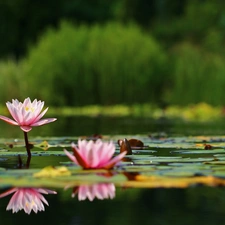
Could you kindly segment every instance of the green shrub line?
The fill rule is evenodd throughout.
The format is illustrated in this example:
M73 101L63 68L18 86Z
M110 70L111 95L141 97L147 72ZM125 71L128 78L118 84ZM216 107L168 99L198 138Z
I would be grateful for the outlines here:
M102 116L121 117L137 117L144 118L161 119L165 118L170 119L180 119L188 121L196 121L200 122L213 121L224 119L225 113L223 107L217 107L201 102L201 103L184 106L171 105L164 109L158 107L154 105L148 104L121 105L104 106L100 105L89 105L81 107L50 107L48 114L55 116L59 115L60 116L83 116L98 117Z
M40 39L36 46L31 46L29 53L24 59L18 62L12 59L0 62L0 85L1 91L0 102L3 103L14 98L22 100L27 96L43 100L49 105L59 108L63 106L74 107L80 107L88 105L112 106L117 105L126 105L131 107L135 105L156 105L163 110L168 105L175 105L182 106L204 102L214 106L224 106L225 73L224 54L205 48L206 42L199 46L189 41L177 43L165 50L160 43L151 34L144 32L136 25L131 23L126 25L114 22L101 25L75 25L63 21L59 29L49 29Z
M170 101L174 104L185 105L192 103L206 102L213 105L224 105L225 76L225 65L224 63L225 57L218 54L212 53L193 45L189 43L183 43L175 47L177 48L172 52L172 57L174 61L173 72L173 77L172 79L173 87L171 90L171 97Z
M50 106L48 112L48 116L65 117L79 117L81 116L97 118L104 117L119 117L123 118L127 117L138 118L147 118L151 119L156 120L177 119L183 121L206 122L219 121L224 120L225 112L223 107L217 107L204 103L198 103L185 106L170 105L165 109L160 108L154 105L149 104L119 105L104 106L100 105L89 105L78 107L58 107ZM0 115L10 116L9 112L5 106L1 104L0 109Z

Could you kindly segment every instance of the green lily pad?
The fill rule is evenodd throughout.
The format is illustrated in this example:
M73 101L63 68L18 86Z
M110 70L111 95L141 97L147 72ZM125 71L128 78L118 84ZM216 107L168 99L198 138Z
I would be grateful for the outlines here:
M174 187L196 183L210 184L215 180L206 177L219 177L225 180L225 171L224 167L225 163L225 137L178 137L158 139L150 138L145 135L137 135L137 139L141 140L147 148L133 150L133 154L124 157L123 161L111 171L95 170L84 170L70 161L63 151L64 148L70 151L71 142L76 142L80 137L41 137L33 138L29 141L35 146L31 149L32 157L30 165L30 169L25 169L27 156L23 140L12 140L0 139L0 160L1 164L0 173L0 187L15 186L23 186L30 185L35 186L62 187L70 185L77 185L89 183L104 182L113 182L116 186L131 185L141 187L154 187L158 186L163 187L171 186ZM70 172L67 176L45 177L34 177L33 175L41 171L45 166L52 166L56 168L59 166L65 166ZM117 140L126 137L117 135L119 136L104 136L103 141L113 140L116 145L116 155L119 154L119 148L117 144ZM211 143L214 149L204 150L204 143ZM141 177L143 176L145 181L141 181L137 179L137 173ZM24 169L18 169L19 159L20 157L22 162L20 166ZM7 164L12 165L10 168L2 168ZM215 181L217 183L223 185L223 180ZM207 179L196 179L201 176ZM134 136L126 136L128 140Z

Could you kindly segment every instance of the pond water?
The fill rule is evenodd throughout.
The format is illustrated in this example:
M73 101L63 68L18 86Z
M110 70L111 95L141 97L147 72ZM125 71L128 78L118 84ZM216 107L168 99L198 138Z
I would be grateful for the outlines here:
M113 135L124 134L142 134L147 135L153 133L159 133L164 132L171 136L194 135L223 135L224 133L225 120L214 122L215 121L207 122L192 122L188 121L184 122L179 120L174 120L163 118L156 120L150 118L134 117L106 117L102 116L96 117L88 117L82 116L78 117L61 117L55 116L58 118L57 122L51 124L47 126L38 127L38 129L33 129L29 135L36 137L39 136L43 137L48 136L83 136L97 134ZM12 127L5 123L1 122L1 126L0 133L1 137L6 138L23 138L23 135L20 130Z
M204 224L208 225L215 224L224 224L225 193L223 188L196 187L185 189L128 189L124 190L120 188L116 188L116 197L112 200L95 200L91 203L89 200L79 201L75 198L71 198L71 192L59 190L57 195L50 195L46 197L49 203L45 211L37 214L31 213L29 216L22 211L13 215L11 211L6 212L5 208L10 198L1 199L0 209L1 215L1 224L16 224L20 225L29 224L35 225L46 224L69 225L76 225L109 224L107 225L122 224L126 225L135 224L176 225L185 224Z
M13 214L11 210L5 210L13 194L0 198L0 224L8 225L15 224L49 224L68 225L105 224L109 225L122 224L153 224L157 225L182 224L223 224L225 220L225 187L221 184L217 185L225 176L225 140L223 136L225 122L215 123L191 123L162 119L155 121L147 118L85 117L62 117L55 123L41 127L34 128L30 133L30 141L36 144L32 151L34 155L31 160L29 169L18 170L20 163L17 152L20 152L23 169L26 164L26 157L24 148L20 144L24 138L18 127L13 127L1 122L1 128L0 134L2 138L0 142L2 150L0 160L0 181L1 187L0 194L12 187L5 184L7 179L11 179L21 187L20 178L25 177L24 184L32 184L34 178L30 175L47 166L66 166L72 168L74 181L65 177L56 179L51 187L49 178L41 178L43 186L40 187L55 190L57 194L43 195L50 206L45 205L45 210L37 213L26 214L23 210ZM133 150L133 155L127 156L125 161L119 169L120 173L127 171L131 173L137 171L148 178L144 185L129 183L119 176L112 179L112 183L106 182L96 183L92 180L88 185L84 182L79 185L76 177L84 174L72 166L62 150L64 148L69 148L71 141L77 141L77 137L88 137L94 134L101 134L105 140L111 139L115 141L120 138L137 138L142 140L147 147L143 150ZM90 201L91 195L87 195L85 201L79 198L80 191L89 190L92 194L95 188L101 188L95 185L102 185L105 199L101 200L96 197ZM181 185L180 178L195 178L211 175L221 180L215 182L210 180L193 183L189 180L183 182L188 184L186 188L177 188L175 184ZM152 187L152 182L148 180L150 176L176 178L171 183L169 179L170 188L165 188L168 182L162 179L156 189ZM45 140L51 146L46 152L40 144ZM203 149L205 143L212 145L213 149L207 150ZM92 174L88 174L85 182L92 178ZM15 145L13 149L8 148L11 144ZM70 186L63 185L69 181ZM38 187L30 185L30 189ZM118 146L116 152L120 152Z

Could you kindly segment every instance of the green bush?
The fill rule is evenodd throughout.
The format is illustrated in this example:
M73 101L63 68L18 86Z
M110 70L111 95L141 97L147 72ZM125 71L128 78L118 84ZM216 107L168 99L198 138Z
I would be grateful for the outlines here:
M32 96L47 100L49 104L56 105L67 105L110 104L127 103L129 104L147 102L155 102L161 97L162 93L163 82L166 82L165 69L166 58L163 51L154 39L142 31L136 26L132 24L126 26L116 23L111 23L104 25L98 25L88 26L84 25L76 26L63 22L58 30L49 30L41 38L37 46L31 48L28 56L23 62L26 68L25 72L26 80L29 84L30 89L26 91Z
M10 60L6 61L1 61L0 64L0 77L1 75L0 84L0 88L1 92L0 99L0 104L2 105L7 101L11 101L11 99L19 99L24 97L23 94L23 90L25 90L25 86L23 69L22 65L18 63L13 60Z
M176 104L185 105L192 103L206 102L210 104L217 105L224 105L225 75L224 77L225 71L224 57L216 54L207 52L204 50L188 43L183 43L175 48L173 52L172 57L174 63L173 86L171 89L170 98L171 102Z

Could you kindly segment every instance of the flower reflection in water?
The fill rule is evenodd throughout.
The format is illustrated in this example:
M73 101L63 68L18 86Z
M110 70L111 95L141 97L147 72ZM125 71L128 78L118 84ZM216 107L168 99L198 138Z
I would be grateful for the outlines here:
M106 199L112 199L115 197L115 193L116 189L114 184L112 183L98 183L100 184L86 185L81 185L77 187L74 187L73 190L72 197L78 196L78 200L81 201L87 199L88 199L91 201L92 201L96 198L101 200Z
M55 191L43 188L12 188L5 192L1 194L0 193L0 198L2 198L10 194L14 193L10 200L6 210L12 210L13 213L17 213L20 210L24 209L25 213L30 214L32 210L36 213L39 211L44 211L45 209L43 202L44 203L48 206L48 201L44 198L43 194L58 194Z

